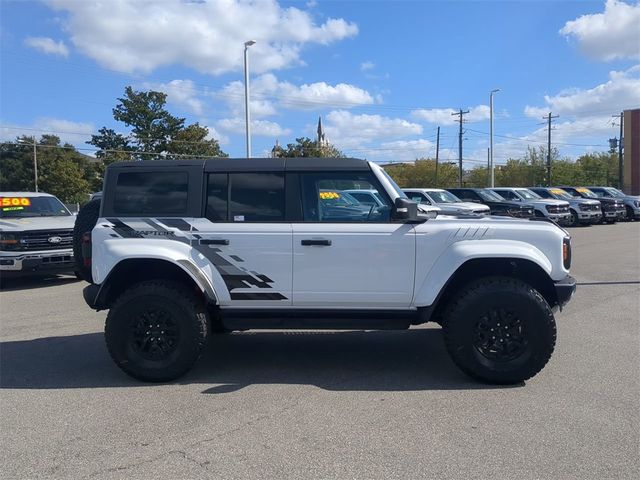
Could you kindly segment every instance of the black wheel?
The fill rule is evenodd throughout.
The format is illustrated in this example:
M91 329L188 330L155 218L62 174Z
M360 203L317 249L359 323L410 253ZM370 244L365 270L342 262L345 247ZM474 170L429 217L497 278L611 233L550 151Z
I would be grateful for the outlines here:
M85 265L82 250L82 240L84 234L92 231L95 226L99 216L100 204L100 199L96 199L89 202L82 207L78 213L75 221L73 233L73 247L75 266L75 272L80 276L78 277L90 283L93 283L92 275L90 266Z
M108 350L115 363L127 374L141 381L154 382L166 382L176 379L188 371L199 357L207 339L207 317L204 305L187 289L176 283L161 281L147 281L138 284L125 291L116 301L108 313L105 328L105 337Z
M634 220L634 211L631 207L627 206L626 207L626 221L628 221L630 222Z
M556 337L555 319L549 305L535 289L521 281L503 277L489 277L472 283L459 292L447 308L443 330L446 347L457 366L468 375L485 382L499 384L510 384L522 382L534 376L546 365L554 350Z
M569 224L566 226L573 227L577 226L580 224L578 214L572 208L570 211L571 215L571 219Z

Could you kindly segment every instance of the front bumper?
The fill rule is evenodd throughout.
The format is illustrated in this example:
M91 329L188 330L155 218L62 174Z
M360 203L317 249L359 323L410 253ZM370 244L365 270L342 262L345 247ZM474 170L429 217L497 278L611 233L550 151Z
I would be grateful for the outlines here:
M72 272L75 266L72 248L42 252L0 252L0 271L3 276L14 276L25 275L42 272L42 273L57 272Z
M567 225L571 224L572 220L571 219L571 213L567 212L568 213L548 213L548 218L561 225Z
M602 217L602 213L599 211L578 211L578 218L581 223L596 223L600 221Z
M558 282L554 282L555 289L558 303L557 305L560 309L569 302L572 296L575 292L577 283L574 277L569 275Z
M607 220L621 220L625 218L626 218L626 209L622 208L618 209L610 210L605 210L604 213L604 219Z

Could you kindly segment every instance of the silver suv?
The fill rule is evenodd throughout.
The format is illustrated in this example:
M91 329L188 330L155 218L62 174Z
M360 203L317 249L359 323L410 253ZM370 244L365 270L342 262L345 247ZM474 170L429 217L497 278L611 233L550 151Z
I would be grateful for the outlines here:
M39 273L73 272L74 264L72 235L75 218L60 200L50 194L31 192L0 192L0 274L4 278Z

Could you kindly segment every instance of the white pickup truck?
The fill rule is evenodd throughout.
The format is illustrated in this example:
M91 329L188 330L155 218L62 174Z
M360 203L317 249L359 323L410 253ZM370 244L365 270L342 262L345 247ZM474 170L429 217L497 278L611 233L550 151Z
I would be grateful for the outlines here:
M91 284L84 289L85 302L93 309L109 309L105 330L106 344L115 363L128 374L143 381L169 381L187 372L200 354L210 332L253 329L404 329L431 321L442 325L446 346L455 363L470 376L491 383L517 383L536 375L551 357L557 336L553 311L568 302L575 289L575 280L569 275L571 244L568 233L546 219L529 220L475 216L450 216L420 215L416 207L378 164L356 159L256 158L114 163L107 169L102 198L89 203L79 213L74 234L81 242L77 267ZM359 203L352 193L375 191L380 202Z
M72 246L72 234L75 218L64 205L55 196L40 192L0 192L0 275L5 278L43 273L52 273L73 272L75 267Z

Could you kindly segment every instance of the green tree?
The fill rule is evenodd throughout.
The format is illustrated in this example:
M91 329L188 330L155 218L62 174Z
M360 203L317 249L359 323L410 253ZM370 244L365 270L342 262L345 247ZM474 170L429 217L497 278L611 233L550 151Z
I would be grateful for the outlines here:
M55 195L66 203L86 201L91 185L92 168L89 157L81 154L71 145L67 144L61 145L58 137L51 135L43 135L37 145L38 175L38 182L39 190ZM4 143L0 152L0 190L9 191L35 191L34 178L33 151L30 145L26 145L22 142L33 143L33 137L24 137L17 137L16 142Z
M206 127L200 126L198 122L179 131L173 135L170 142L167 147L169 157L174 156L199 158L206 157L229 157L226 153L221 150L219 143L216 139L207 139L209 131Z
M185 127L185 119L170 114L165 107L167 94L156 91L136 91L127 85L124 97L118 98L118 103L112 112L115 120L124 124L131 129L127 136L104 127L86 143L99 148L96 155L107 163L123 160L150 160L158 158L172 158L212 156L228 156L220 148L218 141L214 139L208 139L209 133L208 129L196 123Z
M433 188L447 188L457 186L458 171L457 166L454 162L440 162L438 166L438 173L436 181L436 164L434 159L420 158L411 163L404 163L388 165L385 169L398 185L404 188L418 187Z
M334 146L330 144L323 145L319 145L316 141L312 140L307 137L302 137L300 138L296 138L295 143L291 143L287 145L286 149L279 146L274 148L273 153L275 157L287 157L291 158L295 157L300 158L345 158L344 154Z

